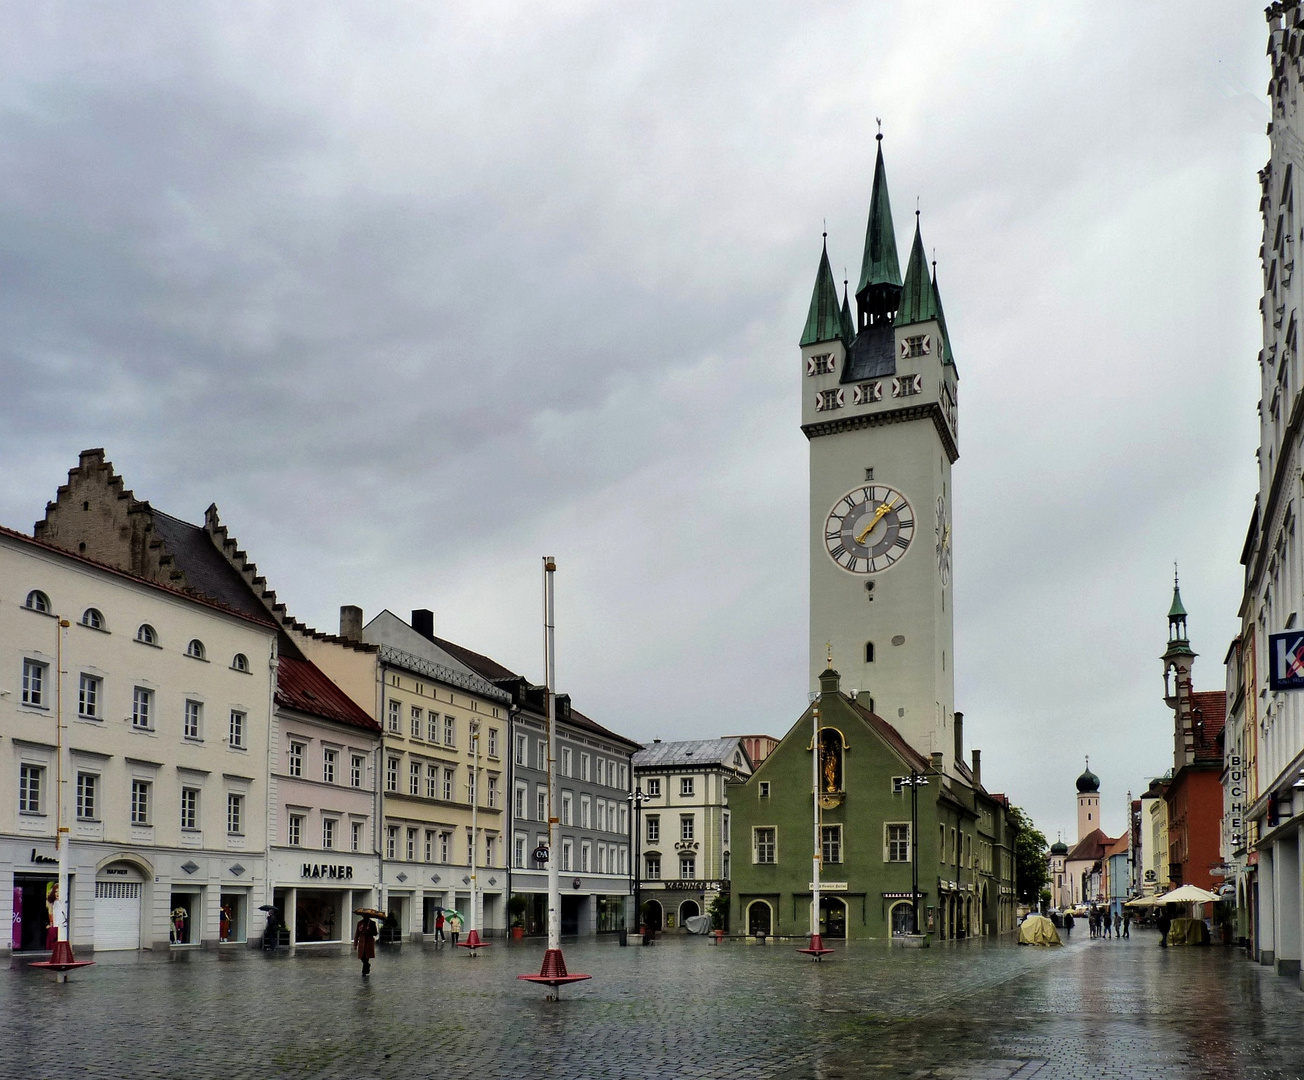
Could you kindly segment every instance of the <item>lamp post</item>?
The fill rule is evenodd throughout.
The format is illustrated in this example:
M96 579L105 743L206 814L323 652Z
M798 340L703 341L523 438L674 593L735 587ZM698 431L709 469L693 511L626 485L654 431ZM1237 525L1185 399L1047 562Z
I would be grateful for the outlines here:
M820 800L820 724L821 696L813 692L810 696L812 721L812 791L813 813L812 888L812 900L810 920L810 938L809 947L797 951L811 956L817 962L833 950L823 947L819 926L820 908L821 829L822 822Z
M632 887L635 911L635 923L640 934L644 933L642 921L641 896L641 806L648 797L636 781L634 790L627 795L627 800L633 805L633 813L630 817L634 835L631 846L633 854L632 867Z
M517 979L545 984L552 988L549 1000L558 1000L560 985L590 979L591 975L567 972L560 945L559 819L556 812L558 800L556 759L555 672L554 575L557 564L552 556L544 556L543 561L544 576L543 602L545 690L547 720L548 774L548 942L539 974L518 975Z
M472 755L472 770L469 788L471 805L471 856L469 929L466 941L457 944L469 950L469 955L476 956L476 950L492 943L481 940L477 928L478 918L477 907L479 898L478 881L478 840L479 759L480 720L472 719L469 726Z

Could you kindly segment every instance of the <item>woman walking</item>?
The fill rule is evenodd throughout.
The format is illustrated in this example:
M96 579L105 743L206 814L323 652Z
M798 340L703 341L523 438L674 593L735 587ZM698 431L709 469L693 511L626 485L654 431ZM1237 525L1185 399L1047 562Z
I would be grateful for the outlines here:
M371 960L375 958L376 952L375 944L377 935L377 928L370 915L364 915L360 920L354 936L354 945L358 956L362 964L361 972L364 977L369 975L371 964Z
M451 940L454 945L458 944L459 937L462 926L462 916L454 910L449 916L447 923L451 936Z

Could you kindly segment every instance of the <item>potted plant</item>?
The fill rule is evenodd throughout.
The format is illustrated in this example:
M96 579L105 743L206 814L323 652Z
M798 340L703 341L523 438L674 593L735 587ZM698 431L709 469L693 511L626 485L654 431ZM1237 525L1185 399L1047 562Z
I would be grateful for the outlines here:
M510 918L510 934L513 939L522 939L525 931L524 918L528 903L524 895L514 894L509 899L507 907Z
M711 920L712 932L717 944L721 941L725 934L727 926L729 906L729 897L722 892L714 896L708 906L708 914Z

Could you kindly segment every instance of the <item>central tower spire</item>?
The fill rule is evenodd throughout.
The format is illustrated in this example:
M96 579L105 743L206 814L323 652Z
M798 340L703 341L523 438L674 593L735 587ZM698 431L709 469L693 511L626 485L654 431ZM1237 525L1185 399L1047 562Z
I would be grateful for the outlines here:
M860 328L891 316L899 305L902 283L881 144L883 136L880 131L876 137L878 144L861 274L857 292Z

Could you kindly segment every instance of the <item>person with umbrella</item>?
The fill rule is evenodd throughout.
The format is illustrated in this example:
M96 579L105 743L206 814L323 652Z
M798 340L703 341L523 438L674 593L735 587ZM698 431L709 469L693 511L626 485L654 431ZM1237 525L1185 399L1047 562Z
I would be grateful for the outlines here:
M454 910L448 913L447 923L451 936L451 940L454 945L458 944L459 937L463 922L461 914L458 911Z
M362 964L362 974L365 978L370 973L371 961L376 955L376 940L378 931L373 918L384 916L373 909L358 909L354 912L361 917L355 932L353 943L358 956Z
M278 944L279 932L279 915L276 908L272 905L260 905L259 910L266 913L266 923L263 935L263 950L275 950Z

